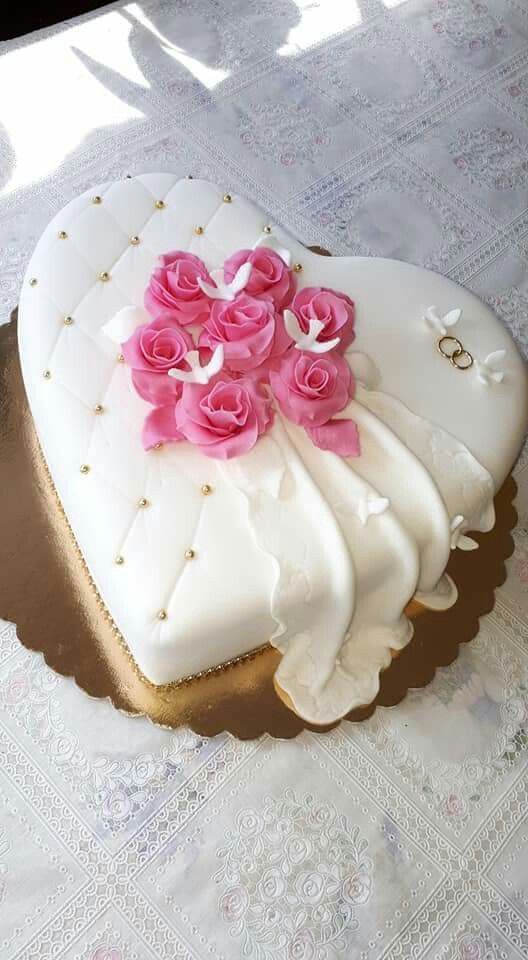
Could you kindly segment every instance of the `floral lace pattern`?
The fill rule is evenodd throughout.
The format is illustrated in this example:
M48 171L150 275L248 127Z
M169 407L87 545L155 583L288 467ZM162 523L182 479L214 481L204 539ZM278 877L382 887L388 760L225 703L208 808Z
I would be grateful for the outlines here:
M309 960L310 956L326 960L345 950L353 933L360 925L361 908L369 901L371 891L373 864L368 855L368 843L352 825L330 803L318 803L313 794L297 799L294 790L286 790L282 798L265 797L261 811L246 809L239 813L234 831L225 835L226 844L216 852L223 864L213 878L222 891L218 905L221 916L230 926L230 936L241 939L243 954L261 959L289 956L294 960Z
M528 446L517 469L519 524L506 580L478 637L430 685L361 724L345 725L323 736L304 734L291 743L239 743L223 737L204 743L189 733L157 729L143 720L123 717L104 702L93 701L19 645L13 627L0 624L0 955L3 960L215 960L241 956L263 960L510 960L528 955L527 784ZM2 45L3 83L18 95L0 104L0 320L8 320L34 243L55 211L92 184L154 169L201 176L253 199L297 236L337 253L386 255L433 267L472 287L503 319L521 346L528 350L526 153L519 127L527 112L528 17L522 0L361 0L351 5L332 0L145 0L138 5L120 1L77 20ZM417 150L427 138L446 162L435 178ZM470 135L464 118L477 100L482 106ZM375 73L369 63L379 48L386 58ZM39 88L23 81L39 67ZM35 147L35 129L49 132Z
M296 104L289 108L282 104L263 104L256 101L249 104L248 110L241 118L238 125L238 134L241 142L256 156L276 156L276 139L280 140L278 160L285 167L290 167L309 159L319 156L323 148L331 144L331 137L322 120L313 114L306 105Z
M8 852L11 846L6 833L4 830L0 830L0 908L5 897L7 886L7 865L3 858Z
M495 15L494 5L480 0L434 0L431 9L432 28L436 34L444 36L453 45L473 52L489 47L498 47L508 38L509 32L501 18Z
M320 207L317 216L321 227L330 229L343 249L348 249L358 255L386 256L407 259L412 234L429 238L414 255L415 262L431 269L446 272L456 251L458 256L463 249L469 250L478 239L483 237L477 224L470 226L460 211L455 209L448 200L435 195L425 182L397 164L393 164L354 185L342 190L338 196ZM395 203L400 204L402 195L408 198L408 235L403 237L397 223ZM384 226L382 211L393 210Z
M104 830L116 837L146 807L160 789L164 789L174 780L180 778L186 762L200 751L202 741L188 731L175 732L170 743L164 744L158 752L138 753L128 758L106 756L103 751L90 763L78 735L66 728L56 696L60 686L59 677L50 672L42 673L38 661L29 657L26 661L8 671L0 693L0 705L8 708L22 729L31 735L33 745L45 754L57 773L66 779L96 814Z
M509 190L525 186L528 181L528 160L526 156L526 146L509 129L497 128L480 128L469 130L458 129L455 139L448 146L454 166L460 171L474 184L481 180L488 186L496 190Z

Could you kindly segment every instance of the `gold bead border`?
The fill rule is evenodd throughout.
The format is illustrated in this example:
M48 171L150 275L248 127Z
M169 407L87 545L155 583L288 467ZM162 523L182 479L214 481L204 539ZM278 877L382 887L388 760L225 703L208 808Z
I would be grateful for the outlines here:
M57 490L39 440L35 437L37 451L48 483L51 489L56 505L68 531L73 546L80 562L82 570L99 607L113 634L128 659L137 678L148 687L157 692L166 692L190 685L205 677L226 672L240 663L254 659L269 649L270 644L266 643L245 653L214 666L177 680L162 684L155 684L144 675L134 658L123 635L117 626L94 580L78 543L72 527Z

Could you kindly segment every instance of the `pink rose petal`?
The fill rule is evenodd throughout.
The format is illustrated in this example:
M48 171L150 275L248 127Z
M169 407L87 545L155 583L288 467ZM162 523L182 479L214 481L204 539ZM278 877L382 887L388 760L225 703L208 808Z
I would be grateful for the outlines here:
M360 445L358 429L356 423L349 419L335 419L319 426L305 429L315 445L321 449L331 451L343 457L355 457L360 455Z
M145 450L150 450L159 443L178 441L184 439L177 427L175 416L175 406L173 404L154 408L147 416L144 422L142 434L143 445Z

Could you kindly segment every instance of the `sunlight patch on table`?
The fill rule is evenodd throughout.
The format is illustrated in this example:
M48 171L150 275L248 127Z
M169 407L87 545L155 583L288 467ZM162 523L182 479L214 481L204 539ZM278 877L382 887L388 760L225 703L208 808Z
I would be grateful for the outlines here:
M230 71L210 66L188 53L180 46L173 43L159 31L137 3L131 3L124 8L142 27L150 32L159 40L161 50L184 68L207 89L211 90L230 76ZM198 38L199 29L195 31ZM197 22L196 27L200 27Z
M293 56L335 35L359 25L362 21L361 9L358 0L323 0L319 3L315 3L311 0L294 0L299 10L300 18L299 23L291 29L284 45L277 50L278 56Z
M110 83L118 88L120 80L132 86L136 92L149 87L138 67L129 46L130 24L116 10L12 51L0 58L0 89L5 92L0 101L0 138L4 140L3 153L8 155L11 166L3 193L8 193L39 181L54 171L95 130L125 123L143 116L143 112L132 103L127 103L110 89Z

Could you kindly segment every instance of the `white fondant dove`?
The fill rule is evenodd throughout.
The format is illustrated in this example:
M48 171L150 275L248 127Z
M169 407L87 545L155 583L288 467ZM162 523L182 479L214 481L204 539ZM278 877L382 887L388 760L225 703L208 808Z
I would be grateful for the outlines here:
M449 311L442 316L439 312L437 307L433 305L426 308L424 315L424 319L429 327L441 335L445 336L448 328L454 326L460 318L462 311L459 307Z
M210 275L214 281L215 286L210 285L201 278L198 278L198 283L201 289L210 299L231 301L235 299L236 295L246 287L251 273L252 267L251 263L247 262L241 265L230 283L225 283L223 269L212 271Z
M128 340L137 327L148 322L152 319L148 313L142 307L128 306L117 312L105 325L101 327L101 331L111 340L116 343L121 344Z
M315 353L325 353L333 349L340 341L340 336L326 342L320 342L316 339L324 327L324 323L316 318L311 318L309 324L309 330L306 334L300 327L299 322L295 314L287 308L284 312L284 323L287 333L295 343L295 348L299 350L308 351Z
M357 514L360 521L363 525L366 525L370 516L375 515L379 515L387 510L390 504L390 500L385 497L379 497L369 494L364 499L360 500L357 506Z
M451 550L458 548L465 551L469 551L478 549L479 545L476 541L462 532L462 527L465 521L464 515L456 515L451 521L450 525L451 535Z
M475 360L476 365L477 375L480 382L487 386L493 383L501 383L504 377L504 371L497 369L499 364L504 360L506 353L506 349L500 349L490 353L483 361Z
M205 366L201 366L198 351L194 350L187 353L185 358L192 370L182 370L177 368L173 368L168 371L168 375L173 378L185 383L192 383L204 385L208 383L222 368L224 361L224 349L222 343L215 348L210 360Z

